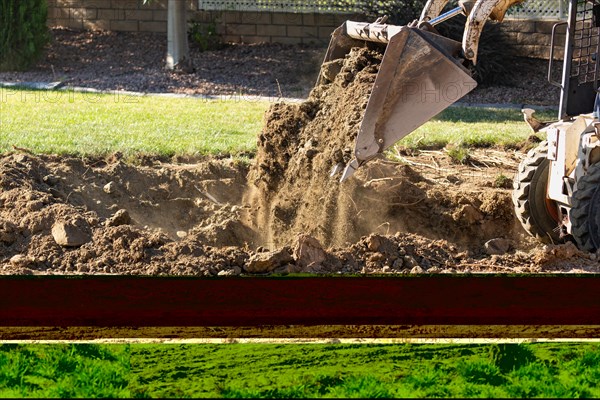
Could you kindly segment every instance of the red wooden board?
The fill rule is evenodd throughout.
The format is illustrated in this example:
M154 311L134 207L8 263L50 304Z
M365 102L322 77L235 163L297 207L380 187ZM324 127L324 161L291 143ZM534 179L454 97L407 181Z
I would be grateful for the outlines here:
M198 326L326 325L600 325L600 276L591 275L527 276L437 276L381 277L239 278L174 278L113 276L75 277L22 277L12 276L0 278L0 326L93 326L97 327Z

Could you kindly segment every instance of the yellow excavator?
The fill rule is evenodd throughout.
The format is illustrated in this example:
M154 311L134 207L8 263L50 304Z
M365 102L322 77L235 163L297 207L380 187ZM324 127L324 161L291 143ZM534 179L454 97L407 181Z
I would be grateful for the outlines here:
M534 131L546 132L547 139L529 153L520 164L514 179L513 201L517 218L528 233L546 243L573 241L583 250L596 251L600 249L600 103L598 94L600 53L600 0L569 0L568 19L553 26L548 75L548 80L561 91L558 120L552 123L540 123L530 109L522 110L526 121ZM381 153L478 86L469 67L477 62L479 39L487 20L502 22L509 7L525 2L522 0L460 0L457 7L446 11L448 0L428 0L419 19L405 26L388 25L384 16L371 23L347 21L334 31L323 62L324 66L344 57L352 48L365 46L369 41L385 45L385 52L355 142L353 158L347 165L336 165L331 172L332 178L341 175L340 181L348 179L356 169ZM460 14L467 16L461 43L438 34L435 26ZM566 31L562 69L554 60L556 36L562 30ZM322 68L317 84L326 83L326 68ZM560 82L552 78L559 72L563 73Z

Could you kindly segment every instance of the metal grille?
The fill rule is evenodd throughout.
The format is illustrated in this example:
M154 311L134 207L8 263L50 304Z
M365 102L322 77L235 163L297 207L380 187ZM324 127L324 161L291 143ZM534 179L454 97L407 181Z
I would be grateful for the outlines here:
M198 0L198 6L200 10L237 11L260 11L316 13L351 13L360 11L362 2L358 1L322 0L290 0L286 1L268 0L244 1L216 0Z
M269 11L311 13L351 13L363 11L366 5L373 3L368 0L289 0L285 1L277 0L248 0L244 1L224 0L198 0L198 9L203 10L228 11ZM510 8L507 13L507 17L529 19L563 19L567 17L569 0L526 0L523 4L517 5Z
M511 18L534 19L566 19L568 12L568 0L526 0L523 4L512 6L507 12L506 16Z
M571 78L577 78L580 85L589 82L596 82L598 79L597 75L599 58L599 36L600 32L599 28L595 26L594 16L592 11L593 6L589 1L583 0L579 0L577 6L577 19L573 33L573 54L571 64Z

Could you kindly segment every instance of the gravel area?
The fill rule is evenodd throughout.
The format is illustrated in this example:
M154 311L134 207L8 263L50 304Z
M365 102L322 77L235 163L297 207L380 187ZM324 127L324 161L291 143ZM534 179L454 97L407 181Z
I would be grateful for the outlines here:
M153 93L171 93L217 95L253 95L306 98L313 86L326 49L323 45L311 45L257 44L252 45L230 44L219 50L203 52L192 45L191 54L195 69L191 75L164 70L164 59L166 52L166 39L165 34L78 31L59 28L52 31L53 39L44 57L35 68L25 72L0 72L0 81L11 82L30 82L34 81L53 82L60 81L67 85L86 87L102 90L122 90ZM509 103L554 106L558 105L559 91L546 82L547 61L522 58L513 63L515 71L514 81L504 86L480 86L461 101L468 103Z

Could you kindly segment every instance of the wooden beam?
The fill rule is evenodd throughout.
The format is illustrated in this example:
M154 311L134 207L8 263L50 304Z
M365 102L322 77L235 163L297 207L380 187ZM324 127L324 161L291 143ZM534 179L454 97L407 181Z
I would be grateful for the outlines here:
M269 327L296 327L286 332L285 328L279 334L301 337L331 335L353 337L379 332L376 336L416 337L422 335L431 336L418 327L445 326L438 334L477 337L480 326L482 336L517 337L534 336L538 325L540 337L568 337L595 334L600 326L600 277L593 275L495 276L481 275L423 275L395 277L225 277L221 278L102 276L69 277L47 276L7 276L0 279L0 339L6 339L5 333L10 331L10 337L23 337L25 327L109 327L118 337L120 328L141 329L165 327L168 336L182 328L182 336L194 336L194 328L223 327L231 334L255 331L252 336ZM343 335L344 326L364 327ZM560 326L565 327L565 333L561 335ZM385 328L362 329L368 326ZM278 328L266 335L275 334Z

